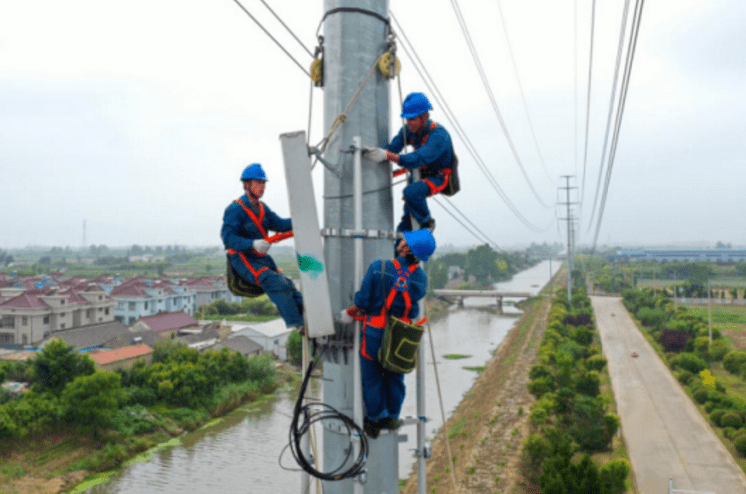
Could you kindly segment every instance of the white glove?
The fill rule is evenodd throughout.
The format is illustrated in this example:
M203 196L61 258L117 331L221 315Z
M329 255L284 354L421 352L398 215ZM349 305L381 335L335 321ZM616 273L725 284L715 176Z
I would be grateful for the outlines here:
M271 245L270 243L263 239L257 239L253 241L253 248L258 252L263 254L267 253Z
M341 323L346 324L353 322L353 317L347 313L347 309L343 309L340 313L340 315L339 319Z
M387 161L388 154L386 150L381 148L375 147L365 146L363 152L365 157L369 160L375 162L382 162Z

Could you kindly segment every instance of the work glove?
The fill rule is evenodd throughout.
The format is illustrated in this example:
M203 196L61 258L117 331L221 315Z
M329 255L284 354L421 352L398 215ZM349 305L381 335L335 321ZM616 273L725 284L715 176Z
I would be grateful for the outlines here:
M363 153L366 158L371 161L376 162L383 162L388 160L388 152L384 149L376 147L365 146Z
M340 313L339 317L339 321L344 324L348 324L352 322L354 320L352 316L348 313L348 309L343 309Z
M263 239L257 239L253 241L253 249L262 254L263 254L267 253L271 245L270 243Z

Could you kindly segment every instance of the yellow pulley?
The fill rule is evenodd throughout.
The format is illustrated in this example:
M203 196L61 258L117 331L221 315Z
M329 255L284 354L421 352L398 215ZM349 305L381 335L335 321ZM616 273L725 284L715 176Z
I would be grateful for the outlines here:
M378 60L378 67L384 77L388 78L392 78L400 74L401 66L400 59L396 58L391 52L385 52ZM395 61L395 67L394 74L391 74L391 61L393 57Z
M312 63L310 69L310 73L314 86L319 87L323 87L323 63L321 59L315 59Z

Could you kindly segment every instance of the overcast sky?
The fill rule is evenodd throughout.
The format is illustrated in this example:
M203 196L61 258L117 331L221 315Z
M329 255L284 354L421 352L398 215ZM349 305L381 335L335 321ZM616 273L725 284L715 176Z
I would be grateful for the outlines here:
M230 0L34 1L0 0L0 248L34 245L81 247L85 220L87 245L217 245L224 207L242 193L238 177L245 164L261 162L271 177L264 200L280 215L289 214L278 134L307 128L310 85L304 73ZM572 213L580 216L579 244L592 243L594 230L588 227L599 172L624 1L597 2L587 164L584 164L591 0L500 0L528 112L527 118L496 0L461 0L461 8L503 117L531 183L548 207L534 197L509 148L461 33L450 0L391 0L390 6L457 118L510 200L541 233L525 227L497 195L458 138L453 139L461 161L462 192L451 201L500 247L566 240L563 209L554 204L565 199L560 175L576 176L571 201L583 201ZM619 143L598 244L707 245L720 241L746 246L746 230L738 222L746 207L744 160L746 3L738 0L663 0L646 2ZM323 11L323 0L265 0L310 48ZM436 205L432 205L438 243L466 246L479 242ZM256 0L242 2L306 67L312 60ZM427 89L405 56L401 78L405 93ZM322 138L323 90L315 89L311 142ZM437 103L431 118L451 127ZM318 196L322 194L321 166L313 172Z

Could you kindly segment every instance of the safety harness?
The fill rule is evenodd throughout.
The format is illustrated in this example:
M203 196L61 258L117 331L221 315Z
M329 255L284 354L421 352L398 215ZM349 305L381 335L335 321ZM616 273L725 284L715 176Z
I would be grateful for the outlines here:
M292 230L288 232L280 233L268 237L266 230L262 225L265 215L264 205L260 200L259 205L259 217L250 208L246 206L240 198L233 202L239 204L251 219L254 224L261 234L263 239L269 243L274 243L291 237L295 234ZM238 254L242 261L255 278L256 285L260 287L259 276L265 271L270 269L267 265L256 271L248 261L244 253L229 248L227 251L228 255ZM258 257L264 257L266 253L255 252Z
M401 293L404 299L405 307L403 314L398 318L407 323L411 323L409 316L412 304L409 292L409 280L412 273L418 268L418 264L413 264L405 268L395 259L391 260L396 270L395 275L395 281L378 315L367 317L363 327L363 339L360 351L362 357L375 361L376 359L369 355L366 348L366 330L369 325L379 329L385 329L387 324L387 313L392 305L397 294ZM385 261L382 261L382 280L385 268ZM418 324L424 323L424 319L417 323Z
M437 173L443 173L444 179L442 185L436 186L432 181L427 178L423 178L422 181L426 183L430 191L430 196L444 191L448 187L452 172L452 168L444 168ZM436 122L432 122L421 142L420 147L425 145L429 137L431 131L436 128L438 124ZM406 168L394 171L392 175L395 177L403 174L407 172ZM425 172L428 166L424 165L419 168L421 173ZM415 145L414 139L408 144Z

